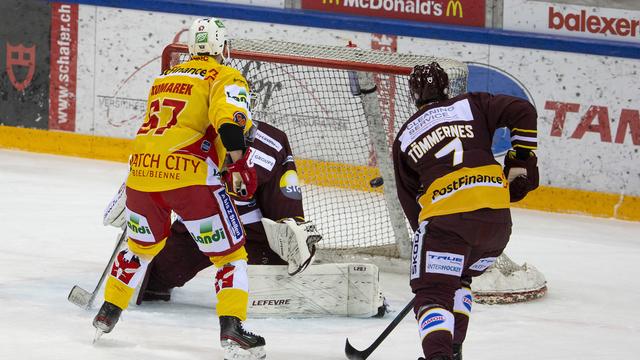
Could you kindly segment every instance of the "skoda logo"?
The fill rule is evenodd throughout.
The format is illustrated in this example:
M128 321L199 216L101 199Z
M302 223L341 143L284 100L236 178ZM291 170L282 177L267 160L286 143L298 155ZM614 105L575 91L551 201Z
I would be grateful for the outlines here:
M494 94L504 94L519 97L529 101L535 106L533 97L528 89L515 77L502 69L490 65L473 62L467 62L469 73L467 90L470 92L488 92ZM494 134L492 149L494 156L502 156L511 148L510 133L507 128L499 128Z

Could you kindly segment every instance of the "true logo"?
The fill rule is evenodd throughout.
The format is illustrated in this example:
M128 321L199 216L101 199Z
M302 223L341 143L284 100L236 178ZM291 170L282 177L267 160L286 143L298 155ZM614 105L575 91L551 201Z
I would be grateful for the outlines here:
M24 91L31 82L35 72L36 46L27 47L21 44L13 45L8 42L6 44L6 71L12 85L19 91ZM14 71L14 67L26 67L27 69L26 74L22 80L18 80Z

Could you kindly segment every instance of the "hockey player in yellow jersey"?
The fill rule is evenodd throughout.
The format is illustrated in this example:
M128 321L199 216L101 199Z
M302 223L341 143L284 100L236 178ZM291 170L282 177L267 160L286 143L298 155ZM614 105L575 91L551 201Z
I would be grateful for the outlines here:
M247 254L244 247L245 232L230 195L241 199L250 197L257 188L256 170L250 165L250 152L245 145L245 134L253 129L248 98L249 89L246 81L239 71L224 65L229 49L225 39L226 30L222 22L216 19L197 19L190 28L188 44L191 59L165 71L155 79L149 93L145 121L140 127L133 143L133 151L129 159L130 171L126 184L127 247L120 252L114 262L105 288L105 300L93 323L99 334L110 332L127 306L149 263L162 249L170 232L171 210L178 214L201 251L208 256L218 269L214 282L218 303L216 308L220 321L220 339L226 358L241 359L265 359L263 338L244 330L241 322L246 319L248 300Z

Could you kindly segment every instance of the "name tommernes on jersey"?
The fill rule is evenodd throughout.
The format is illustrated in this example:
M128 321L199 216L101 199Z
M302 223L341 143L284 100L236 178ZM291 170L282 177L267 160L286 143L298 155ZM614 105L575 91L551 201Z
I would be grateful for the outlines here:
M427 152L432 148L445 139L450 138L473 138L474 134L472 125L458 124L446 124L454 122L470 122L474 120L469 103L468 99L463 99L449 106L434 108L425 112L409 123L399 137L401 150L407 153L415 163Z
M474 138L473 127L470 125L443 125L429 132L420 140L410 143L407 153L416 164L419 159L423 157L429 150L446 138Z

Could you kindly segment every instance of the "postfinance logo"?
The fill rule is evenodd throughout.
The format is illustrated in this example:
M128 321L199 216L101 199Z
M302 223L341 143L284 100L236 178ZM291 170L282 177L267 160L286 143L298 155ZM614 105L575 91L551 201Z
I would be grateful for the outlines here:
M463 18L463 10L462 3L458 0L449 0L449 2L447 5L446 12L446 17L453 16L453 17L458 16L459 18Z

